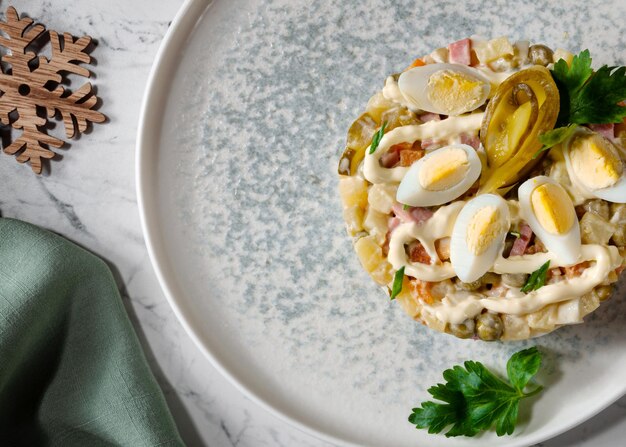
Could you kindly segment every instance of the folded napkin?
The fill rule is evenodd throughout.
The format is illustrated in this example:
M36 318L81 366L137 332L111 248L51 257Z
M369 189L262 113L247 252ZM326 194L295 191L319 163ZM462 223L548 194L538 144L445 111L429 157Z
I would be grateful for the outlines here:
M59 236L20 221L0 218L0 445L19 446L183 446L159 387L150 371L124 309L111 272L102 260Z

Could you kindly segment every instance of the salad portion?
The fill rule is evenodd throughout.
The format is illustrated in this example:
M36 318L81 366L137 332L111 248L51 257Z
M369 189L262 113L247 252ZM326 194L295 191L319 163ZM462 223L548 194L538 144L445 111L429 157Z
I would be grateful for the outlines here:
M525 339L550 332L560 326L579 323L611 295L611 287L626 264L626 175L623 163L626 156L626 75L626 68L602 67L594 71L589 50L578 55L525 41L511 42L505 37L489 40L474 38L463 39L415 60L404 72L387 77L383 89L372 96L363 114L350 126L345 150L339 159L339 188L347 230L363 267L411 317L436 330L464 338L477 338L488 341Z

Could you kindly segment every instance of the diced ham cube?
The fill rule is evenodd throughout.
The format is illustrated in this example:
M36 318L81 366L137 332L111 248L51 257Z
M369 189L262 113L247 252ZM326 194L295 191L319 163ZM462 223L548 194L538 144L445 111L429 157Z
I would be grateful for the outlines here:
M462 144L466 144L472 147L477 151L480 145L480 140L478 136L478 135L473 134L465 133L460 136L460 139Z
M392 207L392 209L395 214L395 216L405 223L410 222L414 222L419 224L424 222L431 218L434 212L426 208L416 207L411 207L406 210L403 209L403 205L399 203L395 203Z
M422 223L428 221L432 217L434 213L430 210L426 208L418 207L414 207L410 209L410 214L416 223Z
M390 232L392 232L401 224L401 220L400 219L396 217L393 217L388 220L388 228Z
M443 145L444 144L439 141L429 138L421 141L421 148L426 151L434 150L443 146Z
M401 160L401 153L406 150L410 150L415 147L420 148L419 144L413 143L404 142L397 144L391 146L386 153L381 156L380 161L381 166L385 168L391 168L398 164Z
M399 161L400 157L399 153L394 151L395 152L388 152L382 155L380 159L380 163L382 167L387 168L391 168L395 166Z
M588 127L593 131L611 140L615 137L615 126L612 122L608 124L590 124Z
M530 242L533 233L531 229L528 225L524 223L520 227L519 231L520 233L520 237L516 238L510 253L510 256L519 256L524 254Z
M449 62L452 63L462 64L467 66L471 65L471 40L468 38L449 44L448 46L449 58Z
M441 119L440 115L439 114L431 113L427 113L423 114L418 117L422 122L436 121L440 121Z

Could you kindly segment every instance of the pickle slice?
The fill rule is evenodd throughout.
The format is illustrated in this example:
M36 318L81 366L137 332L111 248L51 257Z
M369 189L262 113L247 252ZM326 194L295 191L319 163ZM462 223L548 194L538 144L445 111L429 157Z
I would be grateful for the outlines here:
M550 73L545 67L535 66L516 73L505 80L498 88L494 96L487 106L480 133L481 141L486 151L488 165L481 178L479 193L491 193L502 187L513 184L539 160L531 158L542 146L537 135L552 129L555 125L559 110L559 93Z

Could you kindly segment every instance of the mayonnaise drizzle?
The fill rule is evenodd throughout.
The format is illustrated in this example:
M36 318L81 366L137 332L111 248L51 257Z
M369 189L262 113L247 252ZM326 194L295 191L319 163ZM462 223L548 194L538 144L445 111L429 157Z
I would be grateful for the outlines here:
M580 297L589 292L607 278L610 272L621 265L622 259L616 247L597 245L582 245L579 262L592 261L593 265L582 272L581 276L546 285L535 291L526 294L515 288L508 288L504 297L495 298L461 290L449 293L438 303L431 305L424 304L422 311L432 314L441 321L458 324L481 313L483 309L511 315L523 315L534 312L549 304L561 302ZM404 265L406 275L425 281L437 282L456 276L451 264L439 260L435 247L435 240L451 236L454 222L465 202L456 202L439 208L429 220L421 224L405 223L399 226L392 232L389 247L388 260L396 271ZM531 273L549 260L551 268L563 266L554 254L548 252L506 258L499 256L490 270L498 274ZM411 263L405 252L405 245L414 240L419 240L431 258L431 264ZM513 220L523 219L516 201L508 201Z
M584 270L579 277L571 278L557 283L545 285L538 290L525 294L517 289L509 289L504 297L496 298L486 298L481 295L465 292L450 293L437 304L430 306L425 304L423 311L433 313L440 321L459 324L469 318L473 318L485 309L503 314L522 315L534 312L549 304L556 303L579 297L589 292L596 286L606 279L610 271L618 267L621 263L621 258L616 247L612 246L590 245L582 245L581 261L595 261L595 265ZM497 273L512 272L519 273L527 268L538 267L548 259L552 260L551 266L555 267L560 266L551 253L539 253L518 257L523 259L500 259L493 270ZM528 273L534 270L524 271Z
M435 246L435 240L451 235L455 219L466 202L459 201L438 209L430 219L423 223L419 224L412 222L401 224L392 233L389 245L388 260L396 270L405 265L405 274L426 281L441 281L456 276L450 262L440 263ZM416 239L420 241L431 259L431 264L414 263L409 260L405 251L405 245Z
M400 182L409 168L405 167L383 168L379 162L380 158L391 146L401 143L427 139L443 140L458 136L463 133L477 131L481 126L484 113L475 113L467 115L452 116L440 121L430 121L423 124L402 126L385 133L373 155L366 151L363 167L363 172L365 179L372 183Z

